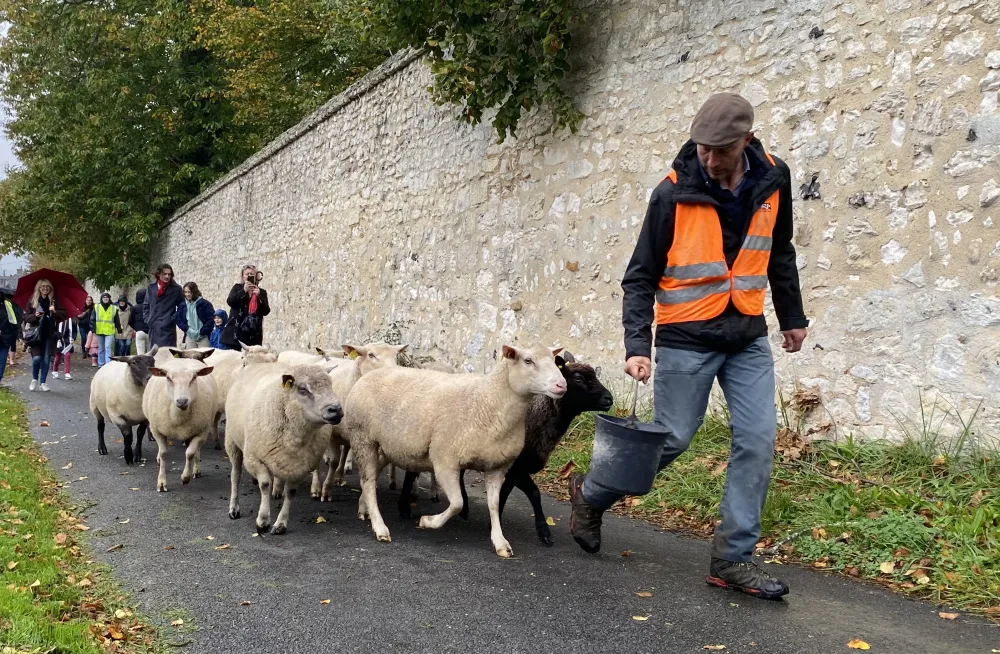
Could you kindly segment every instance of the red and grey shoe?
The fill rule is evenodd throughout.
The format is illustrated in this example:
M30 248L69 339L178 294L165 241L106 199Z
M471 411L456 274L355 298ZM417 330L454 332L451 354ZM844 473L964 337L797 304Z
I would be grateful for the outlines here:
M776 600L789 593L789 587L782 581L768 574L752 561L746 562L732 562L721 559L711 558L710 573L706 579L707 583L711 585L734 590L762 599Z

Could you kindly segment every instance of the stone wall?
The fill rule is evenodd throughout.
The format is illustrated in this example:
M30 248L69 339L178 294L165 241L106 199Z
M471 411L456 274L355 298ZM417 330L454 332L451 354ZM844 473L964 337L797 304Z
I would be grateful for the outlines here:
M266 339L282 347L328 346L365 338L393 322L417 351L480 371L503 341L558 343L616 373L622 361L619 284L652 190L666 174L701 101L720 89L741 92L757 107L756 132L768 147L792 166L796 189L795 220L800 272L811 333L802 354L785 355L772 335L782 391L815 387L823 403L808 419L815 425L831 424L837 433L892 437L922 429L921 404L952 431L982 403L974 430L989 437L1000 435L1000 300L995 295L1000 273L1000 151L1000 2L993 0L847 2L807 0L580 1L589 18L579 38L571 88L587 118L576 135L550 133L545 115L532 116L514 138L498 146L488 125L472 128L456 123L454 107L437 107L428 100L429 71L412 55L399 55L244 164L177 214L154 246L153 259L173 263L180 282L194 279L218 305L247 261L261 265L272 304Z

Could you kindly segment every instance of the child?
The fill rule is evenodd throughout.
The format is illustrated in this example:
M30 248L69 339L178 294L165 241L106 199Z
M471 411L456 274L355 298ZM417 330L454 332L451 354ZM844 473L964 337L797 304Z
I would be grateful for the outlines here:
M72 380L72 376L70 373L71 361L71 355L74 350L74 343L77 332L76 320L68 318L58 324L57 329L58 337L55 354L53 358L53 366L52 377L58 380L59 376L58 369L61 361L64 365L64 380Z
M231 349L226 344L222 343L221 338L222 332L227 322L228 318L226 311L220 309L215 311L213 317L214 327L209 337L210 345L215 348L221 350L226 350Z
M89 331L87 337L85 348L87 353L90 355L92 362L92 367L98 367L98 361L99 347L97 334L93 331Z

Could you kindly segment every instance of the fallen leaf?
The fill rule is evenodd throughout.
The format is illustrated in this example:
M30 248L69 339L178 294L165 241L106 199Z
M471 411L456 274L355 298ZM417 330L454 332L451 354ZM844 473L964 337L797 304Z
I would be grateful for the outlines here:
M41 420L39 426L42 427L49 427L49 422L45 420Z
M946 620L954 620L958 618L960 614L957 613L939 612L939 617Z
M947 463L947 459L944 454L939 454L932 460L932 465L937 466L942 466Z
M927 575L917 578L917 583L920 585L925 585L929 583L930 579Z
M171 622L171 626L182 626L185 624L184 623L183 619L176 619Z
M29 588L36 588L40 586L40 580L36 579L32 584L30 584Z
M813 567L819 569L823 569L827 567L827 563L825 562L820 561L816 561L812 563Z
M163 548L165 550L174 550L175 548L175 547L171 545L168 545Z
M93 583L90 579L86 578L83 578L78 584L79 587L89 587L93 585Z
M972 507L978 507L981 501L985 494L986 494L984 490L980 490L975 493L971 497L969 502Z
M81 476L83 477L79 477L78 480L79 481L87 480L89 478L86 476Z
M317 516L315 520L315 523L320 524L325 523L328 521L322 516Z
M223 544L219 546L217 546L213 549L217 550L226 550L230 549L230 545L228 544Z
M138 487L132 487L134 488L130 488L130 490L134 491L138 491L141 489Z
M68 536L64 533L57 533L54 538L54 539L57 544L62 545L66 543Z
M855 638L846 643L849 648L861 650L870 650L870 645L866 642L857 638Z
M213 536L206 536L205 539L210 541L215 540L215 537Z
M7 565L7 569L12 571L13 570L17 567L18 563L18 562L14 561L10 561Z
M637 592L636 595L640 597L646 598L654 596L653 595L653 593L646 591L642 591L644 592Z
M889 574L893 573L895 566L894 562L890 561L882 562L879 567L880 571L884 574Z
M728 461L725 461L720 464L714 469L712 470L711 475L713 477L717 477L721 475L727 469L728 465Z
M124 545L120 543L110 547L105 551L109 553L123 549Z
M835 460L830 460L832 461L828 461L828 467L832 469L835 469L840 466L840 462Z
M647 616L632 616L632 619L636 621L646 621L650 618Z
M125 635L114 627L112 625L109 629L109 634L113 640L123 640Z
M320 604L323 605L330 604L332 600L328 599L324 599L326 600L320 600Z
M632 553L632 550L624 550L626 551L622 551L621 556L624 557L630 557Z
M89 531L90 528L88 526L81 524L76 524L72 526L74 527L73 528L79 531L83 531L84 532Z
M5 490L10 490L11 488L10 484L5 480L4 481L0 481L0 488L4 489Z
M985 610L985 614L992 616L996 616L1000 615L1000 606L993 606L995 607L990 607Z
M240 606L249 606L253 603L252 602L245 600L240 602Z
M72 461L70 461L64 466L60 469L67 470L72 469L73 465Z
M119 524L128 524L130 521L130 519L126 519L123 521L119 521Z
M642 502L642 497L634 496L626 499L625 501L626 505L630 507L634 507L639 506Z
M574 460L570 460L559 469L558 474L559 478L563 480L567 480L570 476L577 465Z
M546 518L546 524L549 526L555 526L555 522L553 518L550 516Z
M704 645L702 649L706 650L721 651L726 649L726 646L721 644L714 645Z

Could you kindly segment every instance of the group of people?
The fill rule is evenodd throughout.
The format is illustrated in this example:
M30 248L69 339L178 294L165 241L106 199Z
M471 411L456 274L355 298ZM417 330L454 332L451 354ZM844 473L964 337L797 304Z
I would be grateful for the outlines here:
M204 298L195 282L177 285L171 265L163 264L156 269L154 282L136 292L134 306L124 294L113 304L110 293L103 292L97 305L89 295L82 312L72 317L56 300L56 290L51 282L45 279L38 280L31 298L23 309L0 291L4 311L0 313L0 380L2 380L10 355L20 339L32 356L32 375L29 390L50 391L46 381L50 370L53 378L58 379L62 366L64 379L71 380L71 357L78 337L84 360L90 359L93 367L105 366L115 356L128 356L134 339L137 354L144 354L153 346L187 348L214 347L220 349L239 348L240 344L259 345L263 339L263 319L270 311L266 291L258 287L260 276L256 267L248 264L241 268L241 280L233 286L227 298L232 318L223 309L215 310L211 302Z

